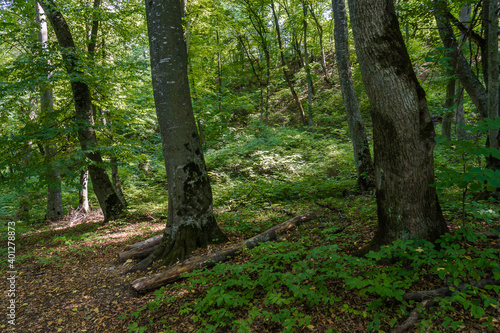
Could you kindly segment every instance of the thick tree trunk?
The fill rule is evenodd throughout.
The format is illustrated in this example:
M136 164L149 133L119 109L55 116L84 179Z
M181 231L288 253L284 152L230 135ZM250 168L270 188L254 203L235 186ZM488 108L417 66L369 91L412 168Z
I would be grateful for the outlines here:
M275 25L275 27L277 34L278 43L280 51L281 63L283 70L284 76L293 98L298 108L299 112L299 116L301 120L302 124L306 125L305 115L303 107L296 92L292 81L290 77L288 72L288 68L287 64L285 60L282 44L281 34L280 30L278 17L274 6L274 2L271 2L271 7Z
M433 153L435 132L428 108L424 91L419 84L406 49L400 29L392 0L349 0L350 11L355 43L363 79L370 102L374 133L375 170L378 229L372 242L359 253L363 254L370 250L377 250L381 245L390 243L397 239L410 239L415 237L433 241L448 230L440 208L435 188L430 186L434 183Z
M59 218L64 216L64 212L62 198L62 188L60 172L54 160L57 150L55 144L47 143L44 148L45 159L47 164L47 168L45 176L47 183L47 202L45 219L50 220ZM53 93L50 82L50 73L47 73L47 82L43 83L40 89L41 97L40 95L41 114L46 116L49 121L52 117L46 115L53 112ZM40 27L38 35L38 39L41 45L42 54L48 47L48 39L47 20L45 14L41 6L37 1L36 5L37 17L37 21Z
M76 121L79 129L78 134L81 148L92 162L88 168L94 191L98 199L101 208L103 212L105 221L111 220L117 218L123 210L123 206L121 202L113 188L112 184L105 170L102 166L103 161L100 153L97 149L98 147L96 135L93 125L94 121L92 110L92 105L90 91L87 85L84 81L80 81L83 75L78 67L79 60L74 42L69 27L61 13L57 10L53 0L41 0L40 2L48 17L56 34L58 42L60 46L64 64L70 77L76 113Z
M151 255L136 266L135 269L143 269L157 259L166 264L185 259L193 250L215 242L225 242L227 238L218 227L213 214L211 187L206 169L191 102L187 72L187 56L181 19L182 12L180 0L147 0L146 9L152 71L153 91L163 150L168 182L168 218L161 243Z
M336 55L344 106L346 110L348 122L354 154L354 159L357 173L358 185L362 191L375 186L374 168L365 129L360 111L356 94L352 78L348 41L348 30L345 0L333 0L332 2L334 21L334 32Z

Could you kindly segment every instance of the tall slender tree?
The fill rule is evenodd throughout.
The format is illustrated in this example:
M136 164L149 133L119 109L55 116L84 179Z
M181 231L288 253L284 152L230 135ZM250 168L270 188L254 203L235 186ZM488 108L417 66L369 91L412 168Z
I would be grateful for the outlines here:
M61 51L65 67L70 78L76 114L76 119L78 127L78 134L80 145L86 156L91 162L88 168L94 191L98 199L101 208L103 212L105 221L111 220L117 218L122 212L124 207L121 201L117 195L105 170L102 166L103 160L99 151L97 139L94 127L94 119L90 89L84 79L83 74L79 66L79 55L70 29L64 17L52 0L40 0L40 3L44 10L55 32Z
M211 187L205 164L192 107L187 72L187 56L181 19L182 13L181 2L177 0L146 0L146 11L150 50L151 70L156 111L159 124L168 183L168 218L161 243L150 256L139 263L131 270L142 269L148 266L154 261L161 260L162 264L169 264L185 258L197 248L216 242L225 242L227 238L217 225L213 212Z
M392 0L348 0L355 44L363 79L370 102L374 133L375 170L378 229L371 243L359 252L362 254L398 239L420 238L433 241L448 230L440 208L435 188L431 186L434 182L433 152L435 132L427 105L425 94L415 74L402 36Z
M62 196L62 190L61 174L56 162L54 159L58 148L52 143L48 143L43 148L47 167L45 175L47 183L47 201L46 214L45 218L49 220L59 218L64 215ZM40 111L42 118L46 119L52 123L53 105L53 93L50 81L50 73L44 73L45 78L40 88ZM37 21L39 28L38 38L40 45L40 49L43 57L48 47L48 37L47 20L44 11L40 4L36 1Z
M271 6L272 14L274 19L274 23L277 35L278 42L280 53L281 63L283 71L284 76L289 88L293 98L298 108L299 114L302 124L306 125L305 113L303 107L297 94L293 83L288 70L288 66L284 54L283 45L282 41L278 15L274 6L274 2L271 2Z
M334 23L334 33L337 64L340 79L340 83L344 104L346 110L348 122L354 154L354 158L357 174L357 184L363 191L374 186L374 169L370 149L357 98L352 78L350 58L349 54L347 17L345 5L345 0L332 0Z

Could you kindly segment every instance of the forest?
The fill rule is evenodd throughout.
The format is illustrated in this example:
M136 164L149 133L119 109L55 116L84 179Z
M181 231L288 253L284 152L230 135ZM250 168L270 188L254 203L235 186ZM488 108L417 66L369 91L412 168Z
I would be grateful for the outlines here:
M66 0L0 0L0 270L4 283L0 332L500 332L500 159L499 0Z

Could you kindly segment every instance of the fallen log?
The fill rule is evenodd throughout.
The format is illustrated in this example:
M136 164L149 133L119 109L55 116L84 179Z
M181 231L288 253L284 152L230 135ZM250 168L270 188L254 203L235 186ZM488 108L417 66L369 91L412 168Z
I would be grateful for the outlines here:
M288 230L312 219L316 218L316 214L312 211L303 215L298 216L273 227L254 237L236 244L230 247L217 252L200 257L193 258L184 262L171 267L165 271L138 279L132 282L132 288L139 292L144 292L156 289L166 284L171 283L181 278L182 274L206 267L213 267L216 263L225 261L239 254L242 249L246 248L251 249L259 244L276 238L276 236L283 233Z
M130 245L127 250L122 252L118 254L118 262L123 262L129 259L139 259L147 257L161 241L163 235L160 234L140 242Z
M137 249L140 248L145 248L159 244L161 241L163 234L158 234L160 235L157 235L142 241L128 246L127 250Z
M403 333L410 329L419 319L420 316L424 309L431 307L437 303L434 298L438 296L448 296L452 295L454 291L449 287L442 287L437 289L431 290L419 291L407 293L403 296L403 300L409 300L420 301L421 303L411 311L407 319L400 325L391 330L390 333ZM453 287L455 291L465 291L471 286L473 286L482 289L489 285L500 285L500 280L497 280L490 278L477 281L471 281L468 285L464 284Z

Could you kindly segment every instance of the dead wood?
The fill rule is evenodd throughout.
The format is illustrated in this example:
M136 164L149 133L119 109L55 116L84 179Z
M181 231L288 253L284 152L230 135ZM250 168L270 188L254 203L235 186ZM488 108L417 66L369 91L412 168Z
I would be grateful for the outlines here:
M160 234L140 242L130 245L127 250L119 253L118 256L118 261L123 262L129 259L138 259L147 257L161 241L163 235Z
M423 301L429 298L439 296L449 296L454 292L450 289L453 287L442 287L437 289L432 290L420 291L413 292L403 295L403 300L408 300ZM458 286L454 286L453 289L456 291L464 291L471 286L476 287L482 289L487 285L500 285L500 280L496 280L491 278L489 279L484 279L477 281L471 281L468 285L464 284Z
M434 301L429 299L420 303L416 308L411 311L409 316L408 317L402 324L395 328L391 330L390 329L390 333L403 333L405 332L413 326L418 320L422 311L426 308L431 306L437 302Z
M171 267L165 271L149 276L138 279L132 282L132 288L137 291L144 292L158 288L163 285L176 281L184 274L201 268L214 266L216 263L225 261L237 255L245 248L251 249L259 244L277 238L275 236L283 233L288 230L312 219L316 218L316 214L312 211L303 215L298 216L273 227L254 237L212 254L207 255L190 259L184 262Z
M132 244L127 247L127 250L130 250L140 248L144 248L156 245L160 243L162 238L163 234L161 234L149 238L145 240L141 241L137 243Z
M419 319L420 315L424 309L432 306L435 304L434 297L441 296L450 296L453 292L450 287L442 287L437 289L407 293L403 296L403 300L413 300L422 302L415 308L411 312L407 319L400 325L391 330L390 333L404 333L414 325ZM490 279L484 279L477 281L473 281L467 285L465 284L453 287L454 290L459 291L463 291L473 286L482 289L488 285L500 285L500 280Z

